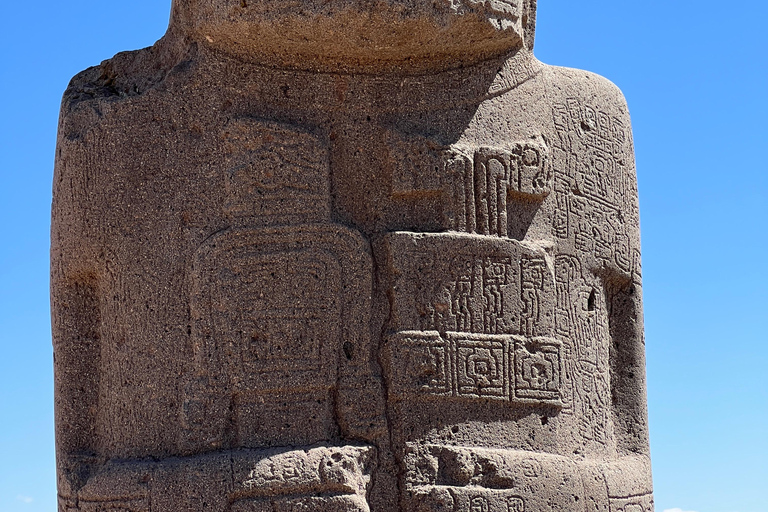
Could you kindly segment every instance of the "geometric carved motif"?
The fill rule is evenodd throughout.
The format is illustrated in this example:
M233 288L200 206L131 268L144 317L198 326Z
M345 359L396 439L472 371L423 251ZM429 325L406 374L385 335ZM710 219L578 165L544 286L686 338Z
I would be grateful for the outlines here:
M558 137L553 140L553 153L557 209L554 218L554 232L558 238L571 240L578 251L615 266L627 275L631 274L639 280L639 250L630 238L627 227L637 224L637 190L631 158L631 138L622 120L570 97L565 103L553 105L554 122Z
M473 159L466 157L458 150L445 151L444 158L447 177L447 191L452 200L452 215L448 215L450 222L449 228L459 231L504 237L508 235L507 206L507 199L512 193L542 199L551 192L553 178L548 153L543 145L525 142L516 144L507 149L491 148L480 148L475 151ZM463 165L457 165L456 161L464 161Z
M607 309L601 284L594 278L587 281L588 274L579 258L561 253L555 257L555 279L557 294L556 317L556 331L558 338L564 340L563 397L566 406L562 412L566 414L576 413L573 429L579 439L604 445L609 435L610 424L607 413L610 406L610 397L608 369L608 340Z
M334 344L327 341L340 339L341 300L340 296L341 270L340 263L334 255L325 251L312 249L266 253L255 251L246 246L235 246L223 251L214 250L205 261L205 274L200 276L201 295L194 300L210 300L211 308L208 318L202 317L195 331L209 336L218 348L224 366L229 374L237 375L239 387L252 390L280 387L284 388L316 378L315 384L331 384L334 375L322 371L333 369ZM267 374L274 374L268 379L263 378Z
M546 289L548 282L547 278L551 279L545 259L536 258L523 258L521 262L521 295L523 306L523 313L521 317L521 333L528 336L533 336L542 325L548 325L552 322L551 313L547 319L548 312L544 309L543 298L540 291Z
M283 428L298 432L300 412L312 411L317 420L302 428L308 437L297 437L297 442L308 444L325 437L332 426L327 392L338 383L340 358L345 350L365 350L367 303L371 265L366 243L356 232L335 225L303 225L268 228L230 228L208 239L198 250L190 273L191 283L190 311L192 320L189 330L193 359L183 391L182 410L186 438L192 447L205 440L222 438L227 432L253 447L277 440L286 434ZM225 422L233 418L234 429Z
M424 496L419 496L420 506L415 509L420 510L455 512L527 512L526 501L511 490L497 490L489 491L479 488L475 491L456 488L442 488L437 492Z
M598 110L588 105L582 105L576 98L568 98L565 105L559 104L553 106L555 124L560 140L559 146L571 149L584 149L577 154L582 155L581 166L568 166L568 174L574 178L579 191L585 196L595 201L614 207L623 207L622 202L631 190L632 185L626 177L625 145L629 142L626 128L621 120ZM570 154L569 158L577 158L576 154Z
M529 337L552 337L554 333L555 295L553 273L543 253L509 239L481 238L459 233L416 235L410 233L396 232L386 235L388 258L393 268L392 294L394 311L391 328L396 331L413 330L447 332L461 332L492 335L519 334ZM466 251L469 246L473 253Z
M519 497L510 497L507 501L507 508L508 512L525 512L525 503L523 499Z
M543 403L561 405L561 342L547 338L528 338L510 335L490 335L449 332L442 335L435 331L403 331L390 336L387 343L388 366L390 377L390 391L397 395L448 397Z
M644 495L619 498L610 498L610 512L654 512L654 501L653 494L644 494Z
M445 281L438 293L442 300L436 300L421 307L429 314L423 319L429 323L422 327L471 332L476 331L491 334L504 333L507 329L506 320L508 305L505 305L505 294L513 285L517 270L512 264L511 257L478 257L466 255L455 255L450 261L449 274L443 277Z
M520 496L492 496L480 495L469 498L470 512L525 512L525 502ZM454 509L457 511L462 510L460 504Z
M560 365L560 343L544 339L535 339L528 343L521 341L516 342L515 357L515 393L518 398L526 398L546 400L558 400L561 386Z
M457 387L459 396L501 397L505 396L505 388L509 379L508 374L508 365L505 360L507 356L503 340L477 340L472 336L463 335L455 336L449 335L449 339L454 338L457 375Z
M223 130L226 170L223 174L226 197L223 209L234 218L245 218L248 225L291 224L323 221L330 218L330 196L328 186L330 172L328 143L313 134L293 126L244 117L231 120Z
M519 195L530 200L541 200L549 194L552 188L553 178L548 149L543 144L529 141L512 144L504 148L481 147L477 148L441 147L424 138L407 139L391 134L390 155L393 161L392 193L396 196L441 192L446 196L444 211L447 228L454 231L504 237L508 236L507 200L510 195ZM422 161L414 162L414 155L419 155Z

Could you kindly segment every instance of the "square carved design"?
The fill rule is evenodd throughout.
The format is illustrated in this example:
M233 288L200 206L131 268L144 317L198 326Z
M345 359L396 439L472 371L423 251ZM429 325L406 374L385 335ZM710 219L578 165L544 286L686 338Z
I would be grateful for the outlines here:
M481 339L485 337L470 336L456 334L450 337L455 348L456 358L458 392L460 396L498 397L503 398L509 382L507 359L508 355L504 339Z
M416 332L402 332L390 338L390 364L394 378L393 384L397 390L407 394L451 395L453 386L452 369L449 346L447 341L442 339L437 332L428 333Z
M561 360L560 355L561 343L557 340L546 338L537 338L530 340L516 336L515 343L515 398L528 399L553 400L559 399L561 386Z
M522 336L473 334L449 332L442 335L436 331L403 331L388 337L386 350L387 372L390 383L390 392L394 396L420 396L449 397L465 399L488 399L518 402L540 402L561 406L561 342L550 338L527 338Z

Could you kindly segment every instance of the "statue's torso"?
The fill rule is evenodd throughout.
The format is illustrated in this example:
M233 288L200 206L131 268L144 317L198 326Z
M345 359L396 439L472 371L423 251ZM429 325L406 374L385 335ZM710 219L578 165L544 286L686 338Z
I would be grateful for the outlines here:
M61 125L54 213L54 271L71 306L57 325L87 325L77 345L56 349L76 367L98 407L80 409L81 432L66 441L88 469L78 500L64 492L62 502L88 511L112 477L125 479L125 496L101 497L142 511L143 495L160 503L170 491L157 482L177 481L205 488L213 510L366 510L546 511L563 510L647 512L652 508L643 397L637 192L628 115L620 95L604 82L580 72L548 68L532 60L429 77L385 78L280 72L205 57L188 67L177 66L157 87L73 104ZM215 483L205 467L229 468L229 476Z

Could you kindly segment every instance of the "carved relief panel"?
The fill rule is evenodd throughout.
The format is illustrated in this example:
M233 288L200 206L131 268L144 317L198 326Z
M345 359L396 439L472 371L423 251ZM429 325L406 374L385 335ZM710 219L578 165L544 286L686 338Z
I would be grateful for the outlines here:
M315 222L327 222L330 218L330 195L329 156L327 142L311 132L294 126L244 117L229 120L223 130L225 168L222 182L226 197L223 208L236 224L257 225L296 224Z
M482 334L522 334L526 336L550 336L554 334L555 292L553 271L542 249L512 240L459 234L419 234L402 232L388 234L380 245L386 254L382 255L391 266L393 294L391 330L427 330L467 332Z
M392 196L397 197L438 193L443 195L443 216L446 229L464 232L504 237L509 236L508 201L540 202L552 191L553 179L549 150L543 142L535 140L511 144L505 148L485 147L472 148L460 146L441 147L435 142L422 137L406 137L391 132L387 138L392 169Z
M191 305L194 370L188 384L183 412L190 439L218 439L221 443L227 435L248 446L272 445L284 439L307 443L330 438L336 429L330 393L339 381L339 361L345 346L364 350L366 332L354 328L367 317L365 291L359 284L369 281L370 266L363 241L353 232L341 227L307 226L258 230L242 229L224 232L210 239L198 252L193 275L193 293ZM233 409L233 426L227 426L227 409ZM312 419L311 428L305 423L307 416Z
M387 338L385 345L390 397L396 399L427 397L494 400L562 406L562 344L554 336L554 281L552 271L542 251L509 239L498 239L456 234L389 233L380 247L389 263L391 308L390 328L394 333Z
M196 251L190 275L190 311L191 369L185 383L181 414L184 426L182 445L191 448L202 445L258 447L308 444L336 437L343 417L338 417L336 409L348 407L343 393L334 401L336 390L363 387L362 364L350 362L346 355L356 350L365 353L369 344L367 331L372 267L366 243L356 232L330 223L329 161L327 141L298 127L240 117L226 123L222 136L227 150L223 180L226 200L222 207L234 226L210 236Z
M555 186L557 206L554 224L554 234L581 254L615 268L624 275L630 275L639 282L641 275L639 249L634 231L639 224L636 180L634 174L631 133L622 120L575 98L567 98L565 102L553 106L554 124L557 136L554 142L553 156L555 171Z
M435 331L403 331L387 338L386 354L390 375L390 396L405 399L415 399L421 396L489 399L522 403L546 403L560 407L562 380L561 342L550 338L526 338L522 336L500 335L488 335L450 332L443 335Z

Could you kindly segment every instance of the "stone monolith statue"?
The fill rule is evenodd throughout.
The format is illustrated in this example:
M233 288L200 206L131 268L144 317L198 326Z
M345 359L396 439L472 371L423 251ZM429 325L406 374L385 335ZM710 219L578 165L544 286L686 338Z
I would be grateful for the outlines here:
M533 57L536 0L175 0L168 33L151 48L120 54L75 76L63 98L54 181L52 264L59 510L67 512L653 512L646 405L637 187L629 116L622 94L609 81L583 71L545 66Z

